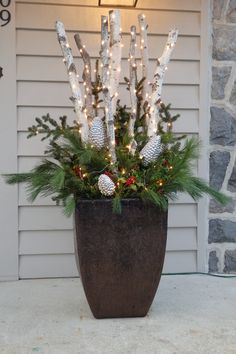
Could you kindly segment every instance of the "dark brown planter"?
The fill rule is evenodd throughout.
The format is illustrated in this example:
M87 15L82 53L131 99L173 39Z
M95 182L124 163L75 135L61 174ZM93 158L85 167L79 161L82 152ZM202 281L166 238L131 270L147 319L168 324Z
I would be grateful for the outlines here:
M75 216L76 234L76 244L82 281L86 296L92 312L96 318L142 317L146 315L152 303L160 280L165 254L167 230L167 213L150 204L144 204L140 199L124 199L122 203L122 215L112 213L111 200L80 200L77 205Z

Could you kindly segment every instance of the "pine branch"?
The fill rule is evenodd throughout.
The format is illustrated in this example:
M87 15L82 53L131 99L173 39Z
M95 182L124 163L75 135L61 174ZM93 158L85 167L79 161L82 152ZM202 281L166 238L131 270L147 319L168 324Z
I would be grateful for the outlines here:
M141 194L141 199L145 202L150 202L156 205L162 209L163 210L167 210L168 206L168 200L166 197L155 192L151 189L144 189Z
M51 118L49 114L45 115L40 118L36 117L35 120L37 124L30 127L28 129L29 134L28 134L27 138L30 138L39 134L43 134L46 135L41 138L42 141L51 137L54 139L52 140L57 140L60 136L64 135L66 130L72 130L76 128L73 125L72 127L67 124L67 117L65 116L59 117L60 123L60 124L55 120Z
M192 186L195 187L189 190L190 191L186 190L193 198L193 199L197 200L203 196L205 194L206 194L212 197L221 204L224 205L232 201L232 198L222 193L217 191L213 188L211 187L202 179L201 178L192 176L191 178Z
M74 213L76 205L75 203L75 199L73 195L71 195L65 199L64 204L64 214L68 217L69 217Z
M8 174L4 174L3 177L6 183L12 185L17 183L21 183L26 182L30 180L32 176L32 172L28 172L30 173L24 173Z
M120 195L116 194L114 198L112 200L112 207L113 213L119 214L123 213L122 212L121 200Z

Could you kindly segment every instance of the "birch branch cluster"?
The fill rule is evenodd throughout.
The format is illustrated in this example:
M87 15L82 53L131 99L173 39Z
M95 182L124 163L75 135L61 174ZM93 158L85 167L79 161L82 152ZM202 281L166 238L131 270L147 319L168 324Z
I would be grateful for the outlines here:
M120 14L119 10L113 10L109 12L110 36L108 29L108 16L102 16L101 21L101 44L100 57L102 69L102 88L105 113L105 118L107 134L107 139L110 157L113 164L116 162L115 141L115 137L114 116L116 109L118 95L121 66L121 35ZM89 130L92 126L92 122L95 117L93 106L92 84L91 73L91 64L90 57L83 44L79 34L74 34L75 41L84 63L83 78L85 90L84 99L84 103L81 93L79 82L79 75L77 74L71 48L62 22L56 21L56 30L64 59L63 60L67 68L68 77L72 92L72 99L80 128L81 138L84 143L89 143Z
M140 46L141 62L143 82L142 87L142 93L143 105L148 106L148 111L145 115L145 120L147 133L150 138L157 133L157 129L159 116L159 112L163 82L164 78L170 58L177 40L178 34L178 30L171 30L169 33L168 38L161 57L157 59L157 63L151 87L151 93L149 93L149 85L148 81L149 71L148 38L147 31L148 27L144 14L138 16L140 35ZM136 70L135 53L135 44L136 31L134 26L131 27L130 48L130 53L129 57L130 65L130 79L129 83L131 108L131 116L129 124L129 134L131 138L131 152L135 154L135 148L133 136L134 132L134 127L136 118L135 114L136 110L134 106L136 102L133 94L135 91L133 87L134 83L134 67Z
M101 76L103 100L107 140L107 143L112 164L116 164L116 150L114 118L116 111L117 101L119 93L119 86L121 67L121 61L122 43L120 14L119 10L113 10L109 12L109 16L101 16L101 41L100 56ZM79 34L75 34L74 38L84 64L84 68L82 77L84 84L84 97L82 97L79 80L74 61L71 48L62 22L56 21L56 27L57 35L64 59L72 92L72 99L80 128L81 138L84 143L88 143L94 119L98 115L97 107L94 111L93 92L93 85L91 75L91 64L90 57L83 44ZM139 15L138 19L140 34L140 40L141 68L143 80L142 87L142 93L143 111L145 111L145 121L147 133L150 138L156 134L157 130L163 82L169 61L179 34L177 30L171 30L162 54L158 59L149 93L149 82L148 84L149 70L148 37L147 31L148 27L146 22L145 15ZM136 41L137 35L135 26L131 26L130 31L129 62L129 90L131 111L128 126L128 130L131 142L129 148L130 152L134 155L137 145L134 137L135 133L135 124L137 117L137 96L136 92L137 82ZM143 106L148 107L146 111Z

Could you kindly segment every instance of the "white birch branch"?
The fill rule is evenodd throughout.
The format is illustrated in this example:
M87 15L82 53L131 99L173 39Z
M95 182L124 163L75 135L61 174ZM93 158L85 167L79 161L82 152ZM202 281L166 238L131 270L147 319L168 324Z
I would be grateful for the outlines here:
M64 27L63 23L57 20L56 25L56 31L58 36L58 40L61 47L62 53L64 57L64 62L67 69L69 80L70 86L72 91L72 95L71 99L74 105L75 111L78 120L79 126L80 124L81 139L84 143L88 142L89 131L87 119L86 115L84 111L82 97L77 73L73 58L72 51L69 45L66 33Z
M119 83L121 68L121 32L120 11L118 10L109 10L110 33L110 90L112 98L112 109L113 115L115 114L118 94Z
M112 97L110 91L110 87L109 64L109 45L108 22L108 16L101 16L101 47L100 54L102 70L101 78L102 84L103 94L103 98L105 110L105 117L107 132L107 136L109 152L111 156L111 160L114 164L116 162L115 141L114 118L112 108Z
M90 57L87 51L86 50L84 45L83 45L79 34L78 33L74 35L74 37L75 41L80 53L83 60L84 64L83 76L82 77L85 84L85 106L87 111L86 112L88 120L89 125L91 126L91 123L94 117L93 102L92 88L91 71L91 66Z
M141 14L138 17L139 22L140 34L140 43L141 59L142 73L142 77L146 79L144 80L143 84L142 95L144 101L148 101L149 92L148 79L148 70L149 60L148 45L147 30L148 26L145 19L145 15ZM148 120L146 120L146 124L148 124Z
M108 17L106 16L101 16L101 47L100 51L101 67L101 79L103 86L103 90L106 86L108 88L110 82L109 81L109 42L108 23Z
M137 144L134 138L134 127L136 119L137 101L136 91L137 77L137 67L135 55L136 37L136 27L131 25L130 51L129 49L129 71L130 75L129 80L130 100L131 104L131 113L128 127L129 135L132 139L130 145L130 150L132 154L134 154L137 146Z
M148 136L150 137L154 135L157 131L158 118L159 108L161 100L161 95L163 82L166 70L172 53L177 40L178 34L178 30L171 30L169 33L167 42L164 49L162 56L157 60L157 65L154 76L152 86L152 91L150 103L150 116L148 126Z

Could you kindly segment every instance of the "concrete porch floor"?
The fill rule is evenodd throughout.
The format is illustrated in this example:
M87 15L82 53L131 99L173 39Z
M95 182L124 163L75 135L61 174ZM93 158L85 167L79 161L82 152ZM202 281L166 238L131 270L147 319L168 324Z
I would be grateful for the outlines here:
M99 320L93 318L85 298L81 284L80 279L57 279L27 280L15 282L0 282L0 354L26 354L30 353L63 354L163 354L236 354L236 278L221 278L202 275L167 275L162 277L159 289L149 313L146 318Z

